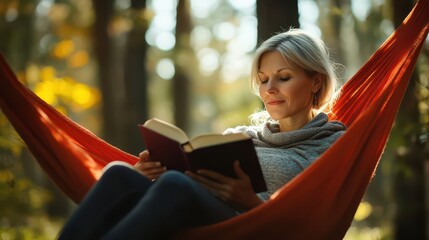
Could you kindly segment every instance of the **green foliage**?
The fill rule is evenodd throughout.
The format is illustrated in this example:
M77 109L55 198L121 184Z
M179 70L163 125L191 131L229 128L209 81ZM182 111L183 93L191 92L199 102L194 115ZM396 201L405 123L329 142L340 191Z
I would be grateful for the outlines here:
M3 147L0 150L0 236L0 240L5 239L52 239L54 235L45 231L53 228L47 228L45 227L53 224L45 219L45 207L51 200L50 192L43 188L33 183L30 178L17 176L15 172L22 172L21 162L16 160L21 155L11 152L16 150L10 150Z
M38 240L55 239L57 235L59 227L60 228L63 221L54 220L46 218L46 217L42 215L35 217L27 217L25 224L16 225L12 225L2 224L0 227L0 240Z
M7 239L51 239L55 236L46 232L46 225L53 224L46 220L40 222L39 219L43 219L45 214L44 209L51 199L50 194L47 190L34 184L30 178L17 175L22 175L22 166L19 160L25 147L19 136L8 122L3 114L0 114L0 213L0 240Z
M6 162L6 156L7 154L11 154L13 156L17 156L21 153L23 145L24 145L20 137L9 123L4 115L0 112L0 169L2 169L4 164L8 165L6 163L2 163L2 160Z

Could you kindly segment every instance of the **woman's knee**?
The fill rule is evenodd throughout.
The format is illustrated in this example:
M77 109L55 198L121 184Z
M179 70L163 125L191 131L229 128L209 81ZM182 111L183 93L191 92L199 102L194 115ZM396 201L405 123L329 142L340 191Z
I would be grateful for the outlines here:
M168 171L163 174L156 180L156 184L163 188L179 189L183 190L184 188L191 189L195 187L196 183L188 176L180 172L176 171L172 170L174 171Z
M130 164L129 163L118 160L110 162L102 169L102 174L104 174L106 172L111 171L112 167L114 169L118 168L121 169L124 167L131 169L133 169L133 166Z
M126 184L130 182L136 181L136 178L144 178L141 174L137 173L136 170L133 169L131 165L119 164L111 164L110 166L106 166L102 175L99 181L100 182L113 182L117 184L120 183L124 183Z

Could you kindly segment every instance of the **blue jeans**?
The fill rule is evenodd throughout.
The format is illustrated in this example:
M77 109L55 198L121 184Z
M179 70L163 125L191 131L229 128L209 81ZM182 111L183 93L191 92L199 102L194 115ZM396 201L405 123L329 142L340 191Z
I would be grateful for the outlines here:
M237 215L235 210L217 198L189 177L182 173L174 171L169 171L163 174L156 181L152 182L137 171L123 165L115 165L106 170L100 179L90 191L65 225L59 236L59 240L72 239L165 239L182 230L192 227L211 224L225 220Z

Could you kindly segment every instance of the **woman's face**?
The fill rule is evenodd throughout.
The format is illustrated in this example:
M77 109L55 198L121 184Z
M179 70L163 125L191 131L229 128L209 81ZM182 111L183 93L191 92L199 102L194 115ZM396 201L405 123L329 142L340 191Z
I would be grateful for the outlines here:
M263 54L260 59L259 76L259 93L264 103L266 109L272 119L276 120L301 118L306 117L311 114L313 93L319 90L320 86L316 84L321 81L316 81L318 74L310 77L302 68L289 65L279 51L271 51Z

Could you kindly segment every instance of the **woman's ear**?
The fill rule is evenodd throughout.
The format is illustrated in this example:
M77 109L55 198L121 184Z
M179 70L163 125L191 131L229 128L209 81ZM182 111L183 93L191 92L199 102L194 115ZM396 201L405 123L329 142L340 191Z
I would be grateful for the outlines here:
M322 73L318 73L314 76L313 80L312 91L314 93L316 93L321 89L324 78L324 75L320 74Z

